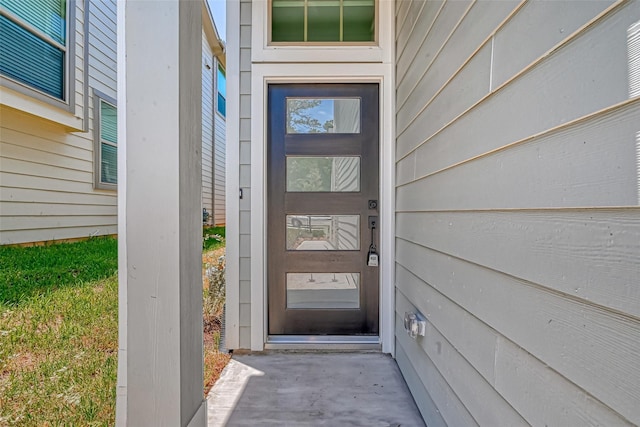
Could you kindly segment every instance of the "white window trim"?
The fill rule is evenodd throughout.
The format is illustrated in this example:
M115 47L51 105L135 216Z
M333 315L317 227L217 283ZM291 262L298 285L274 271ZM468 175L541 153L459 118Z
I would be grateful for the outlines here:
M262 351L268 335L266 261L266 208L267 204L266 175L266 131L267 109L267 85L271 83L352 83L371 82L380 84L380 213L381 217L380 244L381 253L380 276L380 338L383 352L395 355L395 191L394 110L395 97L393 64L330 64L253 64L252 71L251 135L252 139L251 162L251 344L252 351ZM237 305L240 301L228 301L228 305Z
M92 91L93 99L93 126L94 148L94 188L102 190L109 190L113 191L117 190L117 183L114 184L102 182L101 169L102 152L101 147L103 142L101 136L101 110L100 103L103 102L110 104L117 109L117 101L114 99L97 90L93 89ZM116 145L118 151L121 148Z
M332 43L325 45L314 44L304 45L295 42L289 45L279 42L275 44L269 44L270 2L265 0L251 2L252 29L251 52L253 62L333 62L337 63L370 62L393 63L394 33L387 28L394 28L395 10L393 0L377 0L377 36L378 43L374 45Z
M25 83L20 82L4 75L0 75L0 86L37 100L71 113L75 113L75 48L76 42L75 38L76 28L76 3L72 0L66 0L66 38L64 69L64 99L62 100L41 91ZM7 102L13 100L12 97L5 95L4 89L2 92L2 103L14 107L13 103ZM15 22L15 17L8 11L4 11L1 13ZM28 109L18 107L19 109L30 112Z

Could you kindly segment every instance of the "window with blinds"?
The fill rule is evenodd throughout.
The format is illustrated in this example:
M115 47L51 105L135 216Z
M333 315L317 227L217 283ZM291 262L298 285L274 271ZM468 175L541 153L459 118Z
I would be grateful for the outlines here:
M93 95L98 96L97 101L99 118L95 121L94 130L96 137L96 184L97 188L110 189L115 189L117 184L117 110L116 106L99 97L99 95Z
M375 28L376 4L375 0L271 0L271 42L304 43L370 43L376 40Z
M2 0L0 8L0 74L60 100L66 101L66 84L67 26L67 5L65 0Z

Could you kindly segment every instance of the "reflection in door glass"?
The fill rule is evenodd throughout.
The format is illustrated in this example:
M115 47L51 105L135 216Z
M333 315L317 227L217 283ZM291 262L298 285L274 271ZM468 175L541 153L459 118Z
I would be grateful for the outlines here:
M286 122L288 134L334 133L351 134L360 133L360 98L343 98L333 99L321 98L317 99L303 98L287 98L287 107Z
M287 308L294 309L359 309L359 273L287 273L286 277L287 293Z
M360 157L296 157L288 156L286 167L287 192L356 192L360 191Z
M360 250L360 242L359 215L286 215L287 231L287 250Z

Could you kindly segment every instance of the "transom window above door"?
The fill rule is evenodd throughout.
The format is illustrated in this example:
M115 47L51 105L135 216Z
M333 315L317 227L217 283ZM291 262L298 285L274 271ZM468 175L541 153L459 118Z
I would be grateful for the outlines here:
M271 0L271 42L278 43L298 43L325 44L329 43L370 44L376 41L376 0Z

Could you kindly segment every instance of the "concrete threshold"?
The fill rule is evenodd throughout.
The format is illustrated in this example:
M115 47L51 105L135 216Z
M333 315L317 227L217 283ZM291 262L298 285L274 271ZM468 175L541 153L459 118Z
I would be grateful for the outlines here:
M208 395L208 426L336 426L425 427L424 423L394 359L387 355L375 352L284 352L269 351L264 353L252 353L234 356Z

